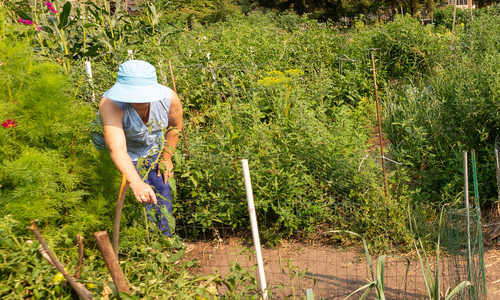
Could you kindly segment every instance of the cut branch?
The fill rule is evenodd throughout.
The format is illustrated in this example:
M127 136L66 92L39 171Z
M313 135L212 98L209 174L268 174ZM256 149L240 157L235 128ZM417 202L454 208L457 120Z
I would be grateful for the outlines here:
M79 257L78 261L77 270L75 276L76 279L80 279L82 265L83 263L83 238L82 236L78 234L77 237L77 242L79 250Z
M115 285L118 292L130 293L130 291L125 277L121 269L114 251L109 240L109 237L106 231L102 231L94 233L100 251L104 259Z
M93 299L93 295L81 284L76 282L74 278L70 276L68 272L64 268L62 264L60 263L51 250L48 246L46 242L41 235L35 223L35 221L31 221L31 226L27 228L32 231L42 246L44 250L51 260L53 264L59 272L63 275L70 285L83 300L89 300Z

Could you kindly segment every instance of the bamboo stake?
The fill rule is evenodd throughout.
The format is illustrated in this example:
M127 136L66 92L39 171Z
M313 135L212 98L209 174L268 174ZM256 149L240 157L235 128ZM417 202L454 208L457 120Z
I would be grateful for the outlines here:
M172 84L174 91L175 92L177 93L174 77L173 73L173 69L171 64L171 60L169 59L168 58L168 63L171 76Z
M118 292L131 293L129 288L125 277L120 267L119 263L109 240L109 237L106 231L103 231L94 233L100 251L104 259L112 278Z
M378 91L376 77L376 73L374 55L372 51L371 56L372 66L374 82L374 86L376 103L377 113L378 125L378 129L380 145L381 156L383 175L384 192L386 197L388 196L387 187L387 181L386 176L384 154L383 145L383 141L381 127L381 122L379 104L378 95Z
M116 256L117 258L118 256L118 251L119 237L120 225L121 217L124 201L125 196L127 191L128 191L129 183L125 174L123 174L122 177L122 181L120 189L119 197L118 198L115 217L113 235L113 249Z
M168 58L168 63L171 76L172 84L173 88L175 93L177 93L173 71L173 70L170 58L169 60ZM185 133L184 126L182 128L182 132L184 144L186 151L187 158L189 161L189 152L186 137Z
M46 242L41 235L35 223L35 221L31 221L31 226L26 228L31 230L34 234L42 246L44 250L49 256L53 264L59 272L63 275L70 285L83 300L89 300L93 299L93 295L80 283L77 283L73 277L69 275L69 273L65 270L63 266L58 260L48 246Z

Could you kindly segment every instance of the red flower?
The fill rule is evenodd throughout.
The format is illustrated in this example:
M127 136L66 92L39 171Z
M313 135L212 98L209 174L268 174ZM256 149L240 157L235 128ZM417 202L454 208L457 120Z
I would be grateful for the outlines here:
M24 20L21 18L20 17L18 21L23 24L28 25L36 24L36 23L30 20Z
M15 120L7 119L6 121L2 122L2 127L7 128L12 128L17 126L17 124Z
M53 6L53 4L51 2L47 1L45 3L49 10L53 13L57 13L57 12Z

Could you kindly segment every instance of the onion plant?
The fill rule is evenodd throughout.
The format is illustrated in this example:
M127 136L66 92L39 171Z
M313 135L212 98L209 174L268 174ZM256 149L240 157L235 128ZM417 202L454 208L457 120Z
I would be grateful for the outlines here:
M442 299L440 293L440 279L439 275L440 251L440 244L441 232L443 221L443 217L444 205L440 214L438 229L438 237L436 249L436 264L433 272L431 267L421 239L417 231L415 230L417 234L417 238L414 240L414 244L421 267L425 283L429 298L429 300L438 300ZM450 300L467 286L469 286L473 289L469 281L463 281L453 288L447 288L444 300ZM415 219L411 220L416 228L416 221Z
M384 293L385 286L384 282L385 266L385 262L388 257L399 258L406 260L407 264L405 275L405 292L406 290L406 278L408 274L410 263L409 259L401 256L391 255L380 255L377 260L376 277L373 268L371 257L366 241L360 234L351 231L337 230L325 232L328 233L344 233L356 236L362 240L364 252L365 253L370 272L371 278L371 282L369 279L369 283L359 288L350 294L344 299L346 299L359 292L365 290L365 291L360 298L360 300L368 299L367 298L372 290L375 290L377 300L386 300L385 291Z

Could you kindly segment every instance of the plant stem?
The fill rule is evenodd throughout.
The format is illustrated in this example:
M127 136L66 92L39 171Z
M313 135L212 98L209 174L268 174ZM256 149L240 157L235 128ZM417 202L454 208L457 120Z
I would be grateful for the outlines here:
M148 220L147 213L145 205L143 205L143 212L145 220L146 233L147 239L148 244L150 244L149 228L148 224Z

